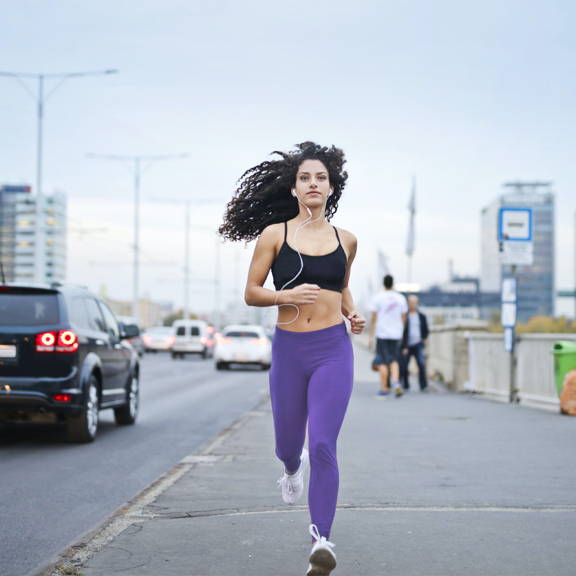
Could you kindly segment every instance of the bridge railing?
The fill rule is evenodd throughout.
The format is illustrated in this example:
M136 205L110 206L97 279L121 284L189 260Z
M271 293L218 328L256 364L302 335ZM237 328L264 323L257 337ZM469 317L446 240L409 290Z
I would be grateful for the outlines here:
M503 334L489 333L478 326L461 325L435 328L430 335L427 353L429 375L444 381L451 390L479 393L498 400L508 401L510 390L510 354L504 350ZM523 334L518 337L516 351L515 385L518 391L519 402L525 405L554 410L558 410L559 402L555 385L553 356L551 351L556 340L576 340L576 334Z

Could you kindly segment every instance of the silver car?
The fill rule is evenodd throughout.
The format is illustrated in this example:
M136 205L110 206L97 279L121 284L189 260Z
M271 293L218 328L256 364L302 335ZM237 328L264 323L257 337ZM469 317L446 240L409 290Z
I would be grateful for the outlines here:
M142 337L145 351L150 352L167 351L171 350L173 344L175 339L173 327L155 326L146 330Z
M271 343L264 330L261 326L255 325L230 325L225 328L217 341L214 353L215 364L216 370L223 370L228 368L232 365L255 365L259 366L264 370L269 370L271 362Z

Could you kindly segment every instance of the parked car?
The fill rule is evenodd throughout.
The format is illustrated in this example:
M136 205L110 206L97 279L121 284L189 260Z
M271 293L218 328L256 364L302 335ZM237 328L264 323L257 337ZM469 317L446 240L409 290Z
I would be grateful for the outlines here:
M54 284L50 286L0 285L0 421L53 421L65 423L69 440L77 442L92 442L97 435L99 410L112 408L118 425L135 424L139 407L139 385L140 369L138 357L108 306L88 290L83 288Z
M174 330L172 327L160 326L155 326L146 330L142 337L145 352L170 351L175 339L174 334Z
M184 358L186 354L199 354L203 359L213 355L213 337L207 322L200 320L186 320L178 320L173 323L175 338L172 348L172 358Z
M118 316L117 318L121 327L126 335L127 339L141 358L144 354L145 350L140 327L135 318L123 316Z
M264 330L261 326L255 325L230 325L223 330L221 336L218 338L214 354L215 366L217 370L221 370L229 368L231 364L248 365L260 365L263 370L269 370L271 362L271 343Z

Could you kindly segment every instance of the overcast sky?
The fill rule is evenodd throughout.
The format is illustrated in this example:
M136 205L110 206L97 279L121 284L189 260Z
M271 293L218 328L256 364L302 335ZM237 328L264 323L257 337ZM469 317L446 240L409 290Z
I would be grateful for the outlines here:
M47 105L45 128L45 191L64 190L70 200L69 279L98 289L104 284L112 298L131 298L132 176L118 163L87 159L86 154L189 154L189 159L155 164L145 172L142 183L142 294L182 302L181 276L184 253L184 211L178 204L161 204L158 199L214 199L215 203L193 207L191 262L195 281L192 309L212 308L216 228L238 177L249 167L265 159L270 152L309 139L342 147L348 156L349 183L333 222L357 234L359 249L351 286L359 298L375 269L377 248L383 249L398 280L405 280L409 193L412 174L418 184L414 280L424 285L446 280L449 258L459 274L479 274L480 209L497 197L503 182L516 179L554 181L557 205L557 286L566 289L574 283L574 217L576 206L575 134L576 130L576 4L568 0L519 0L291 1L100 0L96 2L1 0L0 70L23 72L66 72L118 68L118 75L70 80L57 90ZM35 183L35 110L33 101L16 81L0 77L0 183ZM240 296L252 248L227 243L220 249L227 299Z

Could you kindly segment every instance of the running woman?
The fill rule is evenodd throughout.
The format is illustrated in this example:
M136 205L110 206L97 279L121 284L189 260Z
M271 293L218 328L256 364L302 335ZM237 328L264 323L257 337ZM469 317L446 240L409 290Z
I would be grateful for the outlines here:
M352 334L360 334L365 326L365 319L356 309L348 286L351 268L357 249L357 240L353 234L330 224L348 177L344 169L344 153L338 148L321 146L312 142L303 142L290 152L274 152L277 158L263 162L245 172L227 209L219 234L229 239L249 241L258 238L250 265L244 299L248 305L264 307L279 306L278 318L272 345L272 360L269 383L275 432L276 454L284 465L284 473L278 482L285 503L294 504L303 495L305 475L310 466L310 477L308 499L311 518L310 533L314 539L306 576L327 576L336 567L336 558L329 537L336 510L339 481L337 441L353 387L353 353L344 318L349 320ZM275 291L263 287L270 271L272 272ZM304 447L308 425L308 452Z

